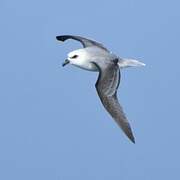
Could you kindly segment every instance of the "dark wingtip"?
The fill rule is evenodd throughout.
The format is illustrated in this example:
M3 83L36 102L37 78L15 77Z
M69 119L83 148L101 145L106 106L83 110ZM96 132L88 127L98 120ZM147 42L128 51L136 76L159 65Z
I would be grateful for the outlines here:
M62 35L64 36L56 36L56 39L59 41L65 41L66 40L66 36Z
M71 35L59 35L61 36L56 36L56 39L59 41L63 41L63 42L68 39L76 39Z
M130 134L126 134L131 141L131 142L135 144L135 139L132 133L132 131Z
M130 125L128 131L125 131L123 130L126 135L131 142L135 144L135 139L132 131L130 127Z
M133 141L131 142L135 144L135 140L134 137L129 140Z

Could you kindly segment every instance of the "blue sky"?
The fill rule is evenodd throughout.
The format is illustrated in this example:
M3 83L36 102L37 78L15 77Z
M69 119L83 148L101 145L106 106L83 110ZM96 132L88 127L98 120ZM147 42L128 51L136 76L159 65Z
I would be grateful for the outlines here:
M180 125L179 112L180 103L179 98L180 87L179 83L180 71L179 49L180 45L180 20L179 1L154 1L133 0L119 1L86 1L80 0L72 1L66 0L44 1L2 0L0 4L0 46L1 50L0 57L0 80L1 84L0 93L0 179L7 180L41 180L65 180L76 179L81 180L102 179L127 180L131 179L140 180L179 179L180 163L180 145L179 140L180 136L179 129ZM136 140L135 146L129 141L104 109L98 99L94 85L98 74L86 71L70 66L64 69L60 66L69 51L82 47L78 42L68 41L64 44L56 41L55 35L74 34L92 38L103 43L112 51L122 57L136 58L144 62L147 66L143 68L131 68L122 71L122 78L118 93L118 97L131 124Z

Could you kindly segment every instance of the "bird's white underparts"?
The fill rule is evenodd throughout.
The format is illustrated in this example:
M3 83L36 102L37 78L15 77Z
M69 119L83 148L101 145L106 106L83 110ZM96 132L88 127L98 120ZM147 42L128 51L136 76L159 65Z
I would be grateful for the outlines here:
M67 58L62 65L71 64L85 70L94 71L98 71L99 73L98 79L95 86L98 94L102 103L105 108L116 122L121 128L130 140L135 144L135 139L132 132L130 125L123 111L123 110L118 101L117 95L117 91L120 81L120 69L130 67L145 66L145 64L137 60L133 59L120 58L111 52L105 47L101 44L93 40L88 39L80 36L66 35L62 35L55 38L60 41L64 41L69 39L73 39L79 41L83 46L83 48L75 50L69 53Z

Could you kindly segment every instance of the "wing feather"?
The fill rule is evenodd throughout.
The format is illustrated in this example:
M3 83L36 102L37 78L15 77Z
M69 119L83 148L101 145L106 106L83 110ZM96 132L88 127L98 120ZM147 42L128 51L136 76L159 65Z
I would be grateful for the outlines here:
M102 103L105 108L116 122L122 129L124 132L133 143L135 143L135 139L132 132L131 128L121 106L118 101L117 94L117 90L119 85L120 79L120 72L117 62L112 61L105 69L101 69L99 65L96 63L94 63L97 67L99 70L99 76L95 86L96 86L97 91L99 96Z
M56 39L60 41L64 41L63 42L67 40L68 39L73 39L78 41L82 43L80 44L82 44L84 48L94 46L96 46L104 50L109 52L108 49L105 48L102 44L97 42L93 40L88 39L80 36L68 35L63 35L59 36L56 36Z

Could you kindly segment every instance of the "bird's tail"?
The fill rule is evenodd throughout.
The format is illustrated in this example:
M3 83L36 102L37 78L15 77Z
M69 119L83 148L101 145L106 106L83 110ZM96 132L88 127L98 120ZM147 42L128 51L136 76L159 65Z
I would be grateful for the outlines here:
M118 64L119 66L119 68L134 67L146 66L145 65L145 64L137 60L133 59L119 58Z

